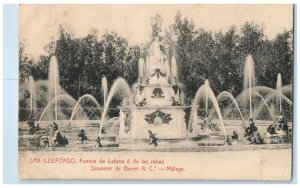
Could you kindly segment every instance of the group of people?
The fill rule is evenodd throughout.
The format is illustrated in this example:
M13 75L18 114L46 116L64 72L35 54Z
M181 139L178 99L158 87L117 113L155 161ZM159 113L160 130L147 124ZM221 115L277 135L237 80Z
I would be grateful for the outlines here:
M269 125L267 129L267 131L266 138L271 139L276 137L276 138L280 137L289 138L291 137L291 128L290 130L283 114L284 113L280 113L280 114L277 121L274 121L274 124ZM252 118L250 118L249 121L249 126L245 128L244 137L246 137L250 144L264 144L265 142L265 140L263 139L258 131L258 129L255 124ZM229 142L232 140L238 140L238 136L236 131L234 131L232 136L230 137L232 138L227 138L228 142Z
M244 132L244 137L246 137L247 141L251 144L262 144L264 143L264 139L261 137L259 131L258 133L258 129L255 124L252 118L250 118L249 121L249 126L245 127ZM237 131L233 131L232 135L231 136L227 136L226 141L226 142L228 145L232 145L234 143L238 143L240 141L239 138Z
M66 138L66 136L61 134L58 127L59 127L57 123L53 122L45 129L41 136L39 136L38 145L41 147L59 147L64 146L69 144L68 138ZM35 127L35 123L34 119L32 115L31 114L27 122L28 127L27 131L31 134L35 134L37 130L41 130L41 129L38 124ZM78 133L76 141L78 142L76 143L88 143L89 140L86 133L85 133L84 129L81 129ZM99 136L98 136L93 147L95 148L100 147L102 147L101 140Z

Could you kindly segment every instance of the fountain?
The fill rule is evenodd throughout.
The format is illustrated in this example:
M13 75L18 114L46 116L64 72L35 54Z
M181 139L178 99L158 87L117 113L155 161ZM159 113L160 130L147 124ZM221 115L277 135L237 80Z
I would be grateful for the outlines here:
M198 105L203 97L204 95L205 99L205 111L207 111L208 105L208 99L210 99L213 104L213 106L217 113L225 138L227 137L226 130L224 124L223 119L217 99L214 94L214 93L210 87L209 84L208 80L206 80L204 84L205 85L200 86L195 95L195 97L192 106L191 113L191 117L189 118L188 127L189 130L191 131L195 130L193 128L193 119L195 118L194 114L195 115L197 111Z
M253 88L257 93L262 92L267 93L266 97L260 97L264 98L263 103L260 104L256 109L254 113L255 114L254 117L258 117L257 116L260 112L263 106L266 106L270 112L269 105L270 101L276 97L278 99L280 96L281 103L281 105L284 101L287 105L292 106L292 101L286 97L286 96L281 93L280 93L276 90L268 87L262 86L257 86Z
M92 101L92 103L96 105L96 110L100 111L101 109L101 107L97 100L93 96L89 94L84 94L86 95L81 96L76 103L73 109L72 114L70 118L70 123L74 118L74 117L77 113L79 109L83 109L81 105L80 105L85 99L88 100Z
M103 109L100 105L96 98L89 94L82 95L77 101L65 92L59 85L59 75L58 62L55 56L51 56L48 75L48 80L34 81L31 75L28 80L30 96L29 101L24 104L30 104L30 111L35 113L37 108L37 101L47 97L47 105L39 103L43 110L39 118L39 124L48 120L59 122L59 126L66 127L70 131L69 126L73 125L75 129L86 127L88 133L102 140L110 141L117 145L127 143L132 143L136 144L149 138L149 132L159 138L159 142L183 144L183 140L187 142L191 141L199 146L208 139L212 143L217 140L221 141L220 145L224 145L224 140L228 138L227 132L234 130L238 130L240 135L243 132L245 127L235 127L241 121L234 119L226 119L226 127L223 119L228 113L223 115L218 102L225 98L232 102L227 113L234 107L241 117L242 125L244 125L244 117L253 118L257 120L261 114L271 114L266 118L261 120L265 125L267 118L275 119L272 110L274 107L273 99L277 97L277 105L281 113L287 105L292 105L292 101L284 94L291 92L292 85L282 86L282 80L280 72L278 75L276 89L263 86L255 86L254 62L252 56L248 55L245 60L244 73L244 90L235 98L229 91L223 91L216 97L207 79L198 89L191 104L187 107L184 90L184 85L179 82L178 77L177 63L174 55L170 57L168 49L156 38L146 51L142 53L138 62L138 81L130 87L124 78L117 78L108 90L107 78L103 76L101 82L101 92L103 99ZM123 100L118 108L119 110L119 117L107 118L112 100L116 97ZM202 118L205 122L216 113L214 117L222 129L214 130L206 125L199 123L199 118ZM260 112L264 106L268 111ZM244 103L244 112L240 109ZM201 117L201 114L205 114L205 118ZM73 137L74 133L68 132ZM111 132L102 131L106 129ZM23 97L28 101L28 97ZM196 140L200 142L194 142Z
M278 103L279 101L279 110L280 114L282 111L281 96L280 94L282 94L282 80L281 75L282 74L278 73L277 79L277 83L276 87L277 86L276 88L278 93L277 98Z
M109 92L109 94L106 101L104 106L103 111L101 118L100 126L99 131L99 136L101 136L101 131L104 125L104 121L106 117L109 106L112 99L117 93L124 94L126 98L127 97L129 104L131 104L131 99L130 97L132 96L131 89L127 82L122 78L118 78L113 84Z
M34 80L32 76L29 76L29 83L30 99L30 112L34 114L36 114L36 99L35 88L35 84Z
M58 114L58 110L57 95L59 95L59 75L58 64L57 60L55 56L52 56L50 60L50 63L48 75L48 83L49 81L48 88L48 98L49 100L53 98L55 99L54 104L55 108L54 113L55 111L55 121L57 124L58 117L57 119Z
M142 83L144 82L145 67L145 63L143 59L141 58L140 57L138 64L138 72L139 70L138 75Z
M286 94L285 93L293 95L292 94L292 84L288 84L288 85L281 86L283 87L281 89L283 90L281 90L282 94Z
M177 65L175 56L173 56L171 62L171 68L172 76L174 79L174 80L178 77L177 74Z
M179 102L179 93L182 92L177 79L177 67L175 57L172 57L170 62L167 57L160 48L164 47L157 38L156 39L150 46L146 53L145 59L141 56L139 63L139 73L140 81L135 85L136 90L128 102L123 102L120 107L120 121L119 138L120 142L131 140L130 141L147 139L149 136L149 131L156 134L161 140L172 139L178 140L186 138L186 132L185 111L184 113L185 106ZM112 88L109 95L113 97L114 89ZM106 110L110 99L109 96L105 108ZM103 117L105 114L104 112L101 119L103 121ZM122 85L126 85L124 82Z
M255 95L261 99L264 105L265 105L269 112L272 118L272 120L274 120L274 116L270 108L262 95L261 95L257 92L256 91L252 93L254 94L252 95ZM256 114L254 117L256 118Z
M107 98L108 87L107 80L107 79L104 75L102 78L101 86L101 90L103 97L103 106L105 106L105 102Z
M68 101L69 104L74 104L74 105L76 104L76 100L69 95L65 94L60 94L62 95L59 95L55 97L51 100L48 103L41 115L38 121L41 122L44 116L49 110L53 104L56 105L58 104L58 101ZM56 115L56 123L58 119ZM54 109L57 110L57 107ZM56 114L57 116L57 113Z
M241 111L239 106L237 102L231 93L227 91L224 91L220 93L217 97L217 99L218 101L224 97L226 97L230 99L232 101L233 101L234 104L239 113L242 120L244 120L244 118Z
M247 55L246 57L244 71L244 90L248 89L249 93L249 117L252 118L252 87L255 86L255 79L254 68L254 64L253 59L251 55Z
M68 110L65 108L72 108L71 112L75 111L73 109L76 104L76 100L69 95L61 88L60 89L59 80L59 75L58 62L55 56L52 56L50 59L48 77L48 81L40 80L35 83L34 93L35 93L34 97L33 97L35 101L39 100L43 100L45 97L47 100L46 106L43 107L43 111L39 114L39 123L43 120L52 120L54 117L54 120L57 124L59 117L63 119L69 119L70 117L63 112L64 111ZM71 117L73 115L72 119L75 117L72 113ZM45 88L47 92L44 92L46 91L42 88ZM59 107L63 104L62 108ZM78 108L78 105L75 107ZM33 81L32 79L31 84Z
M209 84L208 80L206 80L204 86L205 84L205 116L208 116L208 94L209 90L208 92L209 88Z

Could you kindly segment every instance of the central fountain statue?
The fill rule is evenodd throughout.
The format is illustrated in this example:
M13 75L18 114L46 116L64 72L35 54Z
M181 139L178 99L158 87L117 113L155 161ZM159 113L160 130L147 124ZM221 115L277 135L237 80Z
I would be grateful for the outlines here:
M184 139L187 135L187 129L184 110L186 107L182 98L183 92L178 82L177 75L174 71L177 71L177 67L175 57L169 59L165 52L167 51L157 38L152 43L146 52L144 58L142 54L139 63L139 78L136 85L134 94L131 99L125 99L120 108L120 119L119 140L136 140L149 138L149 130L160 139Z

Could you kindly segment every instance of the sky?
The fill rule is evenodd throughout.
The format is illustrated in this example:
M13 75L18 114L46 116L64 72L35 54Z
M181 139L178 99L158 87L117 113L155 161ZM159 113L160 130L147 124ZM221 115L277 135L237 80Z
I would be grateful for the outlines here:
M144 43L149 42L151 31L151 17L159 14L163 17L165 26L172 24L177 11L181 12L182 17L186 17L194 22L196 29L203 28L206 30L214 32L223 31L227 31L230 26L235 25L239 27L247 21L251 21L263 26L265 34L268 39L274 39L277 34L293 28L293 5L201 5L196 5L20 5L20 21L19 25L20 32L19 36L20 41L26 41L26 48L25 52L35 59L45 53L44 47L50 42L51 38L56 39L58 36L58 29L61 24L67 31L71 32L77 37L83 37L89 34L93 34L100 38L105 32L114 31L128 39L130 45L138 45Z

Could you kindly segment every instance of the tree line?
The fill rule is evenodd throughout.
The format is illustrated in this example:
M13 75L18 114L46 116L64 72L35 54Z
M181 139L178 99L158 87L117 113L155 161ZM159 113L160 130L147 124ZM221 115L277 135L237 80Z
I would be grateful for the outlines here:
M198 88L208 79L212 88L217 95L222 91L229 91L236 97L243 89L243 71L245 58L248 54L252 55L255 62L255 68L256 84L276 88L277 73L282 73L283 85L292 84L293 50L293 29L284 31L271 40L265 35L263 27L253 22L246 22L240 26L232 26L226 31L213 32L196 25L189 18L183 17L182 17L179 11L174 18L174 22L164 30L161 28L164 22L160 14L153 17L151 22L152 32L152 41L156 36L163 43L170 47L169 56L175 55L178 65L178 71L179 81L185 85L187 95L193 97ZM39 59L35 60L25 53L26 44L21 44L19 52L19 82L22 83L31 75L37 80L47 79L50 56L55 55L59 63L60 80L60 84L73 98L77 99L81 96L88 93L96 97L101 104L101 79L104 74L111 85L117 77L123 77L131 86L138 78L138 61L145 46L129 45L128 40L115 32L107 32L99 40L96 36L89 34L84 37L77 37L60 26L59 31L59 36L57 40L53 40L45 47L46 55L42 55Z

